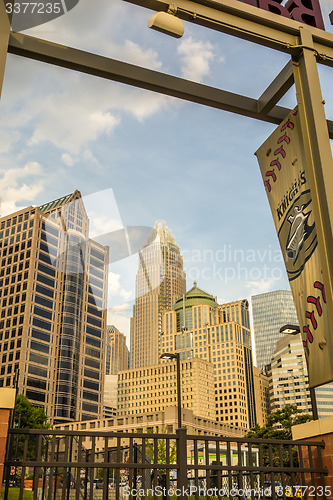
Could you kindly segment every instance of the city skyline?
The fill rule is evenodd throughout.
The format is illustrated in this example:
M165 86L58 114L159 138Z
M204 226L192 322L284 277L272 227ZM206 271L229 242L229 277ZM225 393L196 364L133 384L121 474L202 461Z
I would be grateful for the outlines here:
M189 285L195 280L205 289L217 295L220 302L249 298L253 294L280 289L289 289L282 258L254 152L274 130L274 125L189 103L14 56L8 55L2 98L0 157L1 211L3 215L30 204L38 205L79 188L84 197L97 199L103 190L113 190L111 207L107 202L96 214L92 204L89 216L98 234L128 226L154 227L155 220L164 220L174 233L182 252ZM182 40L175 40L146 28L151 11L117 0L100 0L98 8L87 0L80 0L77 6L65 16L30 30L29 34L172 74L257 98L290 58L286 55L188 23ZM134 284L137 256L133 255L111 265L109 322L129 335L129 320L134 299ZM331 69L319 66L328 119L333 115ZM326 31L333 32L333 27L328 24L330 0L321 0ZM292 108L297 102L292 88L280 103Z

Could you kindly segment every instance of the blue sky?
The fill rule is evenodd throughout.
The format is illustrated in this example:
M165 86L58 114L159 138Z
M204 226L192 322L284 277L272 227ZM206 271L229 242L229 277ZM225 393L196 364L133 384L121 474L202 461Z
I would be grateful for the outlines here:
M289 288L277 239L258 165L254 153L274 129L273 125L96 78L9 55L1 100L0 129L0 167L1 213L6 214L25 206L44 203L77 189L86 197L92 222L92 237L125 226L153 226L156 220L164 220L172 231L183 253L188 289L197 280L199 286L217 297L220 302L249 298L253 294L272 290ZM147 22L152 12L120 0L80 0L79 4L65 16L28 31L32 35L257 98L288 61L288 56L244 41L187 23L183 39L177 40L148 29ZM125 333L129 332L129 319L133 302L137 255L111 265L109 285L109 321ZM327 117L333 119L332 69L319 67ZM333 0L320 0L325 22L333 8ZM296 103L294 87L280 102L292 108ZM327 23L326 30L333 33L332 26Z

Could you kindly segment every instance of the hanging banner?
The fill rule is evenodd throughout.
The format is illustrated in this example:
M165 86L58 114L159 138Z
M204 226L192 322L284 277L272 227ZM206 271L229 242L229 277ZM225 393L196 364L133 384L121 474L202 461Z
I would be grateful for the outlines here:
M320 258L308 175L306 164L299 119L297 111L293 111L256 152L280 244L298 317L308 369L310 387L316 387L324 384L333 381L333 340L329 324L328 312Z

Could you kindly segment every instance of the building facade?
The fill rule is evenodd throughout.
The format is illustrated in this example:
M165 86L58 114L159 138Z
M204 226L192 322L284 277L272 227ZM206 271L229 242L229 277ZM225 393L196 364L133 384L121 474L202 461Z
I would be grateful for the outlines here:
M117 399L118 375L105 375L104 390L103 414L104 418L108 418L115 417L117 414Z
M268 365L269 387L270 404L272 411L279 409L288 404L295 404L304 413L312 414L312 410L308 378L308 374L304 350L302 343L301 334L295 335L285 335L278 342L270 365ZM333 416L333 384L329 383L319 387L315 388L315 394L317 407L318 417L323 418Z
M280 290L252 296L251 300L252 304L253 322L254 337L255 339L256 365L259 369L263 369L270 363L278 340L284 335L280 333L280 328L287 324L298 324L298 320L291 291L287 290Z
M102 415L105 356L106 306L108 249L88 238L89 222L80 193L76 191L69 195L38 207L29 207L0 219L0 246L1 269L0 273L1 307L0 334L1 362L0 386L12 386L14 373L19 371L18 392L25 394L33 404L44 407L52 422L59 422L91 419Z
M186 292L186 278L183 269L183 260L180 254L180 250L171 232L163 222L156 222L155 227L156 237L139 252L139 266L136 278L136 296L131 321L130 344L130 367L135 368L153 365L158 363L160 348L160 337L162 329L162 313L172 308L177 298Z
M201 358L213 363L214 369L215 410L217 420L228 423L242 429L247 429L254 426L256 421L254 394L253 369L251 339L248 304L245 300L220 305L216 302L216 298L200 289L195 282L193 287L182 297L177 300L172 310L167 311L163 316L163 332L161 344L162 352L179 352L181 359Z
M169 361L165 363L125 371L118 373L118 403L117 416L123 416L164 411L168 407L178 405L177 396L177 375L176 362ZM181 361L180 373L181 379L182 408L187 408L193 411L194 415L211 419L215 417L214 385L214 372L213 365L205 360L197 358Z
M269 385L270 405L273 412L287 405L296 405L301 412L307 414L312 413L307 369L303 346L300 333L296 335L285 335L276 343L276 348L267 372L269 379Z
M122 333L113 325L107 325L107 331L106 362L106 375L117 375L119 371L126 370L129 368L129 352L128 348L126 344L126 336Z
M255 398L256 414L257 424L262 427L266 422L267 416L270 411L269 386L269 379L267 375L263 371L258 368L254 366L253 368L254 386Z
M98 431L123 432L125 437L127 433L141 432L146 433L175 433L178 427L177 414L177 407L174 406L170 407L166 407L164 411L140 414L128 415L120 417L84 422L77 422L58 425L54 428L65 430L78 431ZM238 437L244 437L244 431L231 426L223 422L217 422L216 419L208 419L196 416L191 409L184 408L182 411L182 422L187 431L187 435L217 436ZM98 438L96 438L96 448L104 449L105 443L103 436L98 444ZM87 448L91 448L91 437L82 443Z
M122 333L113 325L107 325L106 346L106 369L104 389L104 417L111 417L116 415L117 411L117 393L118 373L123 370L127 370L129 367L129 351L126 344L126 336Z

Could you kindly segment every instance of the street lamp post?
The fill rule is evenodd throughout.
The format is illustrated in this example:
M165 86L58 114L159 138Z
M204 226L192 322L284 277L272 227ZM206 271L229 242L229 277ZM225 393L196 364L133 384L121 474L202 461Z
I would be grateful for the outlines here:
M292 325L288 324L280 328L280 333L292 335L296 335L300 333L300 329L299 325ZM309 388L310 394L311 403L313 418L313 420L318 420L318 413L316 399L315 393L315 389L313 388Z
M181 388L180 367L180 357L179 353L164 353L159 357L162 359L174 359L176 360L177 384L177 392L178 414L178 426L179 430L182 426L181 409Z

